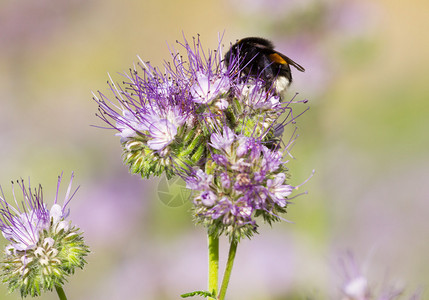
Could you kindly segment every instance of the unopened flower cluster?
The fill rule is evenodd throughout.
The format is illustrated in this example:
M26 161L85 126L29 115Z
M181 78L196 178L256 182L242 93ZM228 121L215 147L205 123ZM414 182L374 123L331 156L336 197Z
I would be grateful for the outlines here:
M69 213L66 207L74 193L70 196L72 179L70 182L63 206L57 203L58 191L54 203L50 209L43 200L43 195L41 186L37 189L32 190L30 186L26 188L23 180L17 182L22 193L22 200L13 193L16 207L7 202L3 194L0 198L0 229L5 237L10 243L6 247L1 269L2 282L8 283L10 291L19 290L22 297L40 295L42 290L53 290L54 287L63 285L67 276L74 273L76 268L82 268L86 262L84 258L89 252L88 247L84 244L82 233L66 219ZM57 182L59 187L61 177Z
M228 68L223 62L221 42L216 51L205 52L198 37L190 45L186 40L179 44L186 53L182 56L177 52L172 52L172 61L165 64L162 71L141 60L128 74L123 74L125 79L122 85L108 82L113 98L99 92L94 99L99 105L99 116L109 127L116 130L121 139L124 160L132 172L145 177L165 175L169 178L175 175L181 176L186 182L189 189L193 190L194 211L197 222L205 225L212 234L224 234L237 239L254 234L258 226L256 221L259 216L269 223L280 219L279 214L284 213L289 202L289 196L295 188L287 183L288 175L285 158L291 142L281 148L281 138L285 126L294 121L290 102L282 102L279 96L266 88L266 84L257 78L237 76L240 72L237 68L240 57L233 57Z

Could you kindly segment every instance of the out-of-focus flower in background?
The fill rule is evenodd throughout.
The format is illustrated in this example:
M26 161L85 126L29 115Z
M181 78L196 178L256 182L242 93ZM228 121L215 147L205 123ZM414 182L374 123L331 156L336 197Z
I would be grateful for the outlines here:
M380 277L377 282L369 280L368 274L364 274L362 267L351 252L347 252L344 256L340 258L340 271L342 276L341 295L343 300L396 300L403 299L404 289L393 286L388 283L384 282L383 283ZM420 299L420 291L417 291L407 299L412 300L416 300Z
M58 201L58 193L61 180L61 175L58 179L57 193L51 208L44 201L41 186L33 190L30 185L26 187L23 180L17 182L23 197L17 197L13 189L13 201L7 202L4 196L0 197L0 229L5 237L10 243L6 248L4 257L1 262L1 274L3 282L7 283L10 291L19 290L22 297L31 296L39 296L41 292L61 288L66 281L68 276L74 273L76 268L83 268L86 263L85 258L89 252L79 228L72 225L71 221L66 220L69 214L68 204L73 197L76 191L72 191L71 186L73 179L73 174L62 205Z

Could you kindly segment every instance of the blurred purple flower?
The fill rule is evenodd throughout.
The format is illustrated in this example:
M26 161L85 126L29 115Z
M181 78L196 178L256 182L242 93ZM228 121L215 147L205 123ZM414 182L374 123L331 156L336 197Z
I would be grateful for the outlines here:
M44 201L41 186L33 191L30 185L26 188L23 180L17 182L22 192L23 200L20 205L13 188L13 195L16 208L7 202L2 192L0 199L0 229L5 237L10 243L7 247L1 264L2 274L2 281L9 285L9 291L19 290L22 298L28 295L35 296L40 295L42 290L51 291L62 286L67 279L65 278L74 273L76 268L83 268L86 262L85 257L90 251L85 244L81 232L66 219L69 213L65 208L74 195L77 189L72 194L71 187L73 179L73 173L62 205L58 204L58 193L62 175L59 175L56 195L53 206L49 209Z
M352 253L348 252L346 256L340 260L343 282L341 286L342 295L344 300L398 300L403 294L403 289L390 287L383 287L383 290L377 294L373 289L369 282L367 276L362 273L360 268ZM417 292L410 297L409 300L416 300L420 299L420 294Z
M71 199L72 199L77 189L70 195L73 176L72 176L64 202L63 206L58 204L58 191L61 179L61 175L58 180L57 193L52 208L48 209L47 205L43 200L42 187L40 186L32 192L31 187L26 188L23 180L17 182L22 193L24 201L21 202L21 208L19 205L13 188L13 196L16 207L10 205L5 199L3 192L0 198L0 227L4 237L11 243L11 249L18 251L26 251L35 248L39 240L40 235L43 230L47 230L51 225L51 220L55 226L57 223L60 227L67 227L66 222L61 220L67 217L68 213L64 210Z

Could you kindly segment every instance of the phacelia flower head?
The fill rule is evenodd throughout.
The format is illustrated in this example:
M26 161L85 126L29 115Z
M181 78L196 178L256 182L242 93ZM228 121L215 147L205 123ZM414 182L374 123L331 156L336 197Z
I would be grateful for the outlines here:
M220 54L216 52L204 53L198 39L192 46L186 41L180 45L185 51L185 59L176 52L172 53L172 62L165 64L162 71L141 60L136 68L124 75L125 80L122 86L110 82L109 87L115 98L115 103L101 92L95 98L99 105L99 117L111 127L118 131L124 151L124 159L133 173L140 173L143 177L156 176L160 175L164 172L169 177L187 170L204 158L208 133L205 127L208 120L214 115L212 110L218 111L226 109L228 105L225 99L225 95L231 88L230 80L227 72L222 69L221 63L222 59Z
M204 172L200 169L192 175L186 178L187 187L194 191L194 210L197 221L208 227L210 233L217 235L224 233L232 239L239 239L243 236L251 237L257 231L257 219L261 218L266 222L270 223L281 219L280 214L285 213L287 205L291 202L289 197L297 187L291 186L287 181L288 171L283 160L283 153L278 149L270 149L259 139L242 135L233 135L230 128L224 127L221 133L212 133L211 138L211 158L207 162Z
M7 202L2 191L0 199L0 229L3 235L10 243L5 250L4 257L1 262L1 274L3 282L8 283L10 291L19 290L23 298L28 295L35 296L40 295L42 290L51 290L56 286L62 286L69 275L74 273L76 267L82 268L86 262L84 258L89 252L88 248L84 243L82 235L78 228L72 225L70 221L66 220L69 214L67 206L69 202L73 197L76 191L72 193L71 188L73 174L63 203L58 202L58 193L61 177L59 176L56 196L53 204L50 208L44 201L41 185L36 189L32 190L30 184L27 189L23 180L17 182L22 194L22 199L13 191L14 203Z
M185 51L183 56L176 51L172 51L171 61L164 64L163 71L142 60L127 74L123 74L125 79L122 85L109 80L108 84L114 100L109 99L108 95L100 92L93 98L99 105L99 117L111 128L116 130L123 147L123 157L133 173L140 173L143 177L158 176L164 173L169 177L179 174L188 173L194 166L203 164L208 154L208 143L212 133L227 122L236 134L243 130L249 130L248 135L255 134L255 129L260 134L271 128L272 123L283 113L287 105L281 105L278 97L250 78L246 80L239 79L233 74L237 58L232 58L229 67L225 65L222 55L222 45L220 41L216 51L204 51L199 38L192 43L185 42L178 45Z

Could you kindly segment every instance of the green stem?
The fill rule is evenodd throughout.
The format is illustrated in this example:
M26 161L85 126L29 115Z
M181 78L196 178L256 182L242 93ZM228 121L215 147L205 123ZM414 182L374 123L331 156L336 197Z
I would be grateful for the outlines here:
M235 240L231 241L228 257L227 263L222 283L219 295L218 300L224 300L225 298L226 292L229 282L234 261L238 244L239 243Z
M56 290L60 300L67 300L67 298L63 289L61 286L56 285L55 288Z
M216 295L218 290L218 280L219 258L219 237L208 234L208 239L209 261L209 274L208 291L213 294Z

